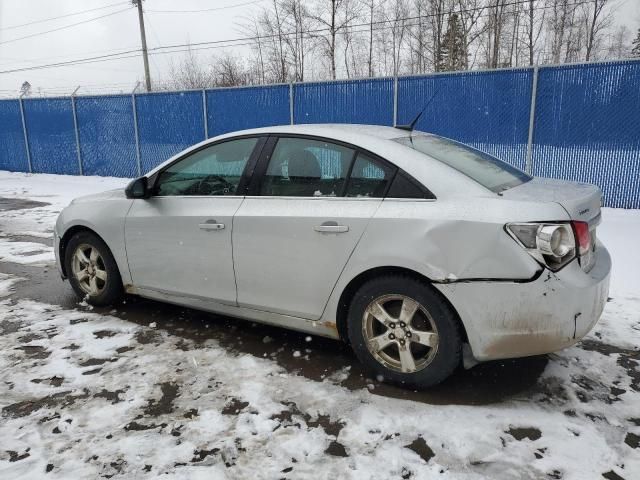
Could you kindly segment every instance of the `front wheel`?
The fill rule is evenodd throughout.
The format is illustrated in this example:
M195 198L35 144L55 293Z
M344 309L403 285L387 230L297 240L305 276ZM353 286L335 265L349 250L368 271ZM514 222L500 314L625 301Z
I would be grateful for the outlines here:
M67 274L74 291L92 305L101 306L113 304L122 297L123 289L121 278L117 265L107 245L95 234L86 231L75 234L69 241L65 250L65 265Z
M364 284L352 299L348 317L349 338L353 348L360 361L378 376L389 382L414 388L425 388L439 383L451 374L460 363L462 342L457 315L442 297L429 285L407 276L391 275L374 279Z

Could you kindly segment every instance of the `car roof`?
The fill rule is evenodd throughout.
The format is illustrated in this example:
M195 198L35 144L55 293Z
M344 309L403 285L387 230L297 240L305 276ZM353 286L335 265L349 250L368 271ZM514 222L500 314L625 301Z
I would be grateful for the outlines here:
M388 126L357 124L299 124L295 125L282 125L257 128L233 132L219 137L255 134L288 134L311 135L320 136L340 140L346 137L352 138L365 137L387 140L408 136L409 132ZM359 143L357 141L353 141L354 145Z

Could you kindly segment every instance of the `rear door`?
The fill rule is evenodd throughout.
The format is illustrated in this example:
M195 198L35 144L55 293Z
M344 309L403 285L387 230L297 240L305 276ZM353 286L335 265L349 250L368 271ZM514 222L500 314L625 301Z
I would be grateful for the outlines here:
M381 160L373 158L352 147L317 138L284 136L271 138L254 176L250 192L234 217L233 250L239 305L266 311L312 319L319 319L332 290L341 272L385 194L396 169Z
M236 305L236 288L233 267L231 239L234 215L242 203L247 172L255 162L264 139L253 137L227 140L193 152L158 173L151 198L134 200L125 222L125 236L127 256L133 282L136 287L185 296L208 299L232 305Z

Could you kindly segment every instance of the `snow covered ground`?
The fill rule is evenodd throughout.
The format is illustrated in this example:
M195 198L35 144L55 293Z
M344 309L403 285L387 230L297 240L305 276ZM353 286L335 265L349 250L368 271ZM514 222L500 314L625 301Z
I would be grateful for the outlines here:
M193 313L184 321L181 308L166 309L161 321L128 303L102 313L79 304L57 305L48 299L47 289L70 289L52 275L53 253L48 239L57 213L74 197L124 185L123 179L0 173L0 478L156 478L332 478L362 479L415 478L487 478L640 479L640 249L640 211L605 210L598 236L612 251L614 263L611 296L601 321L581 344L545 358L490 363L459 374L427 394L403 392L362 377L356 361L337 343L300 335L284 340L278 329L263 330L248 323ZM259 340L251 349L242 344L258 334ZM36 290L30 285L44 279L51 284ZM337 367L329 361L334 355L346 360ZM520 385L520 378L533 379Z

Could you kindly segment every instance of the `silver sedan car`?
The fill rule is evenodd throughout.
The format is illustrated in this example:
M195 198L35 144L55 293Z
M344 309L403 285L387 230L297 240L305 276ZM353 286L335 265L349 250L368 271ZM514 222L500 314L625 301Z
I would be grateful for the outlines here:
M599 318L607 298L611 261L607 249L595 238L600 217L601 191L593 185L532 177L494 157L454 141L426 133L390 127L355 125L303 125L262 128L223 135L195 145L130 183L127 188L75 199L59 216L55 230L55 249L61 274L80 296L96 306L114 303L126 293L348 341L358 357L378 378L419 389L441 382L463 362L468 367L479 361L549 353L570 346L587 334Z

